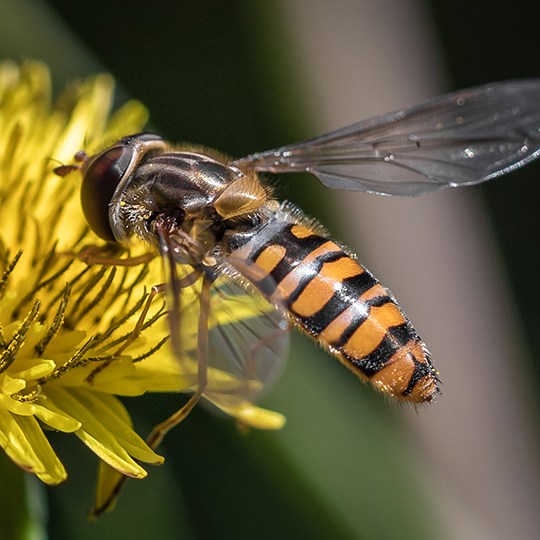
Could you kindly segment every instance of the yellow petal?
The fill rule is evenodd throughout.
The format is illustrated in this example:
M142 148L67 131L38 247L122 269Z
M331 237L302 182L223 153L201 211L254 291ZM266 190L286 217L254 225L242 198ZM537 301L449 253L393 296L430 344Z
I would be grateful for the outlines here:
M3 394L10 395L21 391L26 388L26 381L22 378L13 378L11 375L7 374L1 379L1 384L0 389Z
M34 405L34 415L53 429L67 433L71 433L81 428L81 423L77 420L68 415L63 411L57 408L50 399L41 399L36 403Z
M113 434L130 455L141 461L156 465L163 463L164 458L153 452L132 428L131 420L127 412L119 400L115 397L107 394L103 394L80 388L76 390L76 394L80 402L84 404L101 422L104 427Z
M81 95L79 100L66 128L62 139L54 150L54 156L58 159L66 162L70 161L75 153L81 149L86 137L95 136L99 131L99 127L104 125L104 120L109 110L111 96L113 89L113 82L111 77L107 75L104 75L88 80L84 88L81 89Z
M250 405L227 408L221 402L218 407L228 414L236 418L240 423L253 428L263 430L277 430L283 428L286 422L286 417L279 413Z
M104 512L110 512L114 509L120 489L125 477L120 473L102 461L99 464L98 476L96 484L94 507L100 514ZM91 512L89 517L98 517Z
M83 391L74 388L66 389L55 386L54 389L49 388L48 393L60 408L83 423L82 428L75 433L99 457L111 466L126 475L136 478L142 478L146 476L146 471L133 460L128 453L127 448L131 451L135 449L138 459L147 460L151 463L161 463L163 459L147 447L143 440L110 409L99 398L104 396L87 390ZM106 396L112 399L116 399L111 396Z
M56 358L58 354L65 353L68 351L72 352L87 338L87 333L82 330L74 330L64 334L63 334L61 339L53 340L47 348L47 357L52 357Z
M67 473L51 447L36 419L32 417L24 417L13 415L0 407L0 444L4 449L7 455L19 466L27 471L35 474L43 481L48 484L55 485L67 479Z
M111 116L107 125L105 137L109 137L112 139L118 138L119 133L125 134L128 133L134 133L140 130L142 125L146 124L149 116L148 110L139 101L129 101Z
M89 432L82 429L74 433L81 439L81 441L86 445L101 459L111 466L125 475L137 479L141 479L147 477L147 472L133 460L117 441L108 433L98 430L94 426Z
M10 372L11 376L26 380L36 380L44 377L50 374L56 367L55 361L50 360L40 360L38 364L21 371L14 372Z

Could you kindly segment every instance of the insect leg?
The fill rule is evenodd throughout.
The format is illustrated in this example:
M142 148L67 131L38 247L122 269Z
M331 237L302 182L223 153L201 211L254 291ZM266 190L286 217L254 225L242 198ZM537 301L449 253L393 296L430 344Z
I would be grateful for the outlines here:
M199 387L196 392L182 408L163 422L154 428L146 440L149 447L155 449L159 444L168 431L181 422L191 411L197 403L202 395L203 389ZM90 519L95 519L103 513L111 510L117 499L128 478L128 477L102 464L100 468L105 467L103 473L109 475L114 475L117 479L108 490L106 498L100 502L99 506L96 506L90 510L89 515ZM98 477L98 486L100 481Z
M157 295L163 293L165 289L164 283L159 285L153 286L143 309L135 326L131 334L121 347L114 352L113 356L119 357L124 350L139 337L141 331L143 327L144 323L152 302Z
M198 362L197 385L195 393L185 405L178 411L153 429L146 442L152 449L156 448L168 431L181 422L189 413L197 403L201 397L207 385L208 355L208 324L210 308L210 288L212 281L206 277L203 281L200 296L200 308L198 324L198 351L197 358Z
M65 252L59 253L63 256L75 259L79 259L89 265L122 266L135 266L148 263L156 256L152 251L136 257L119 258L118 254L121 253L116 246L104 245L106 246L88 246L82 249L78 252Z
M247 353L246 362L246 380L257 380L256 374L257 366L257 356L260 352L262 350L266 348L273 350L272 345L279 342L288 332L288 327L284 321L281 326L269 334L261 338L255 343L251 345Z
M149 447L156 448L168 431L181 422L191 411L197 403L204 392L207 382L208 356L208 324L210 305L210 288L212 280L206 277L203 281L200 297L200 311L198 325L198 366L197 385L195 393L183 407L163 422L154 428L146 440ZM95 519L105 512L111 510L128 478L128 477L103 465L98 478L98 487L101 481L101 474L109 476L109 483L111 487L106 490L107 496L100 501L99 505L90 510L89 517ZM151 303L155 296L165 290L165 285L158 285L153 288L134 330L135 340L140 332ZM174 281L178 291L193 284L200 276L200 272L194 271L184 278ZM110 481L110 474L116 475L116 481ZM92 372L91 377L97 371L104 368L101 366ZM115 353L118 354L126 347L124 346ZM103 364L108 366L110 361ZM175 351L178 355L182 351ZM176 307L179 309L179 302Z

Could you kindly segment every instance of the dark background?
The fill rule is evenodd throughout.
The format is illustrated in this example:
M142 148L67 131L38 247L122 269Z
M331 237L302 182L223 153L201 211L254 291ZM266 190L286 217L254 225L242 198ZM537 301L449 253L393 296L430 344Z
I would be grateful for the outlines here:
M271 2L249 0L152 2L48 0L51 5L107 70L115 75L123 95L139 99L151 110L151 125L169 140L199 143L238 157L312 136L308 114L303 108L302 90L295 74L295 58L286 52L289 42ZM179 428L169 435L162 448L168 465L152 472L150 480L129 485L114 514L89 530L80 514L91 504L90 495L96 459L59 435L53 442L71 475L68 483L49 490L51 538L93 538L103 525L109 535L178 538L384 538L369 531L348 531L334 511L273 442L271 434L254 433L241 438L232 424L198 409ZM503 79L540 76L538 45L539 2L525 2L435 0L426 3L433 19L452 90ZM503 257L509 282L518 302L520 320L528 341L531 377L538 377L540 354L536 346L540 312L537 308L540 286L536 271L539 267L538 164L513 174L521 189L508 196L509 184L495 181L481 187ZM334 210L324 203L324 191L305 178L280 188L283 196L297 202L304 210L331 224ZM140 432L147 433L150 427L179 406L178 396L154 396L127 402ZM399 438L403 435L391 409L373 392L361 390L366 415L373 414ZM401 479L383 488L381 499L391 502L398 492L419 502L409 520L431 522L419 504L425 494L418 495L416 483ZM343 386L352 384L337 364L324 369ZM369 452L359 451L358 466L371 467ZM417 538L430 538L421 526ZM377 519L388 519L390 505ZM82 66L79 75L87 74L88 67ZM294 344L296 355L304 344ZM153 515L154 519L141 519L141 515ZM56 75L59 86L64 75Z

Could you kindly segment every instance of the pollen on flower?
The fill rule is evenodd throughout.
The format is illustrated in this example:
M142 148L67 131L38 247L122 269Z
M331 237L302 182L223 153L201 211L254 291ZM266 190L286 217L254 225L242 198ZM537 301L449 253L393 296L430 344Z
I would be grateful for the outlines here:
M0 229L0 445L13 462L50 485L60 483L68 476L44 433L43 427L74 434L102 460L96 508L111 508L118 485L116 474L142 479L147 473L139 463L159 464L164 460L132 430L131 419L117 396L136 396L148 392L193 392L197 381L197 355L191 357L183 366L168 348L169 330L163 301L146 302L151 288L162 281L160 260L145 253L147 247L125 254L138 264L88 264L86 255L105 250L103 243L86 225L79 201L80 173L67 166L72 173L61 176L52 173L57 163L69 163L82 148L93 151L110 141L141 130L147 118L147 111L138 102L129 102L109 117L114 82L109 75L99 75L70 88L52 105L48 70L40 63L28 62L20 66L6 61L0 64L0 210L5 218ZM241 425L277 430L285 423L282 415L254 407L249 399L227 399L227 392L218 398L209 390L205 398L238 420ZM199 303L196 295L184 293L186 350L197 349L197 318L188 308ZM217 369L212 379L225 388L237 389L241 381ZM217 314L226 324L249 315L237 302L232 315L227 307Z
M11 63L0 63L0 149L0 212L10 220L4 220L0 234L0 445L14 462L52 485L65 480L66 473L43 433L42 425L65 432L73 432L103 460L124 474L140 478L147 474L138 462L158 463L162 461L131 428L129 417L115 395L137 395L146 391L144 377L138 377L133 361L157 356L167 339L167 327L163 320L163 305L157 302L137 341L129 342L148 288L159 279L159 264L152 261L137 267L90 266L72 255L87 245L96 244L96 238L90 233L79 208L77 174L62 179L52 173L51 156L67 160L85 145L98 145L115 135L141 130L147 115L143 107L133 101L108 120L112 91L110 76L99 76L67 91L55 106L51 105L48 72L43 65L31 61L20 68ZM102 378L91 375L107 362L114 363L114 370ZM144 330L152 326L151 339Z

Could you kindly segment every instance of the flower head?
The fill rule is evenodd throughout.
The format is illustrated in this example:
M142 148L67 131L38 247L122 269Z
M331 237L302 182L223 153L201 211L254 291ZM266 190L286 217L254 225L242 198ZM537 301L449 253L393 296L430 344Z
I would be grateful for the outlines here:
M71 86L52 106L48 71L44 65L31 61L20 67L8 62L0 65L0 211L4 218L0 232L0 444L12 461L49 484L59 484L68 476L43 432L43 426L76 435L108 465L126 476L141 478L147 474L138 462L157 464L163 461L132 429L130 417L116 395L133 396L149 391L192 391L194 380L183 372L167 346L168 329L163 302L153 302L138 339L131 339L150 288L162 281L159 258L134 266L89 265L73 254L101 242L88 228L81 213L79 198L80 174L57 177L51 157L66 164L81 147L93 151L120 137L141 130L148 113L139 102L129 102L109 118L114 81L105 74ZM237 401L232 405L220 404L221 408L247 425L269 429L279 428L284 421L280 416Z

